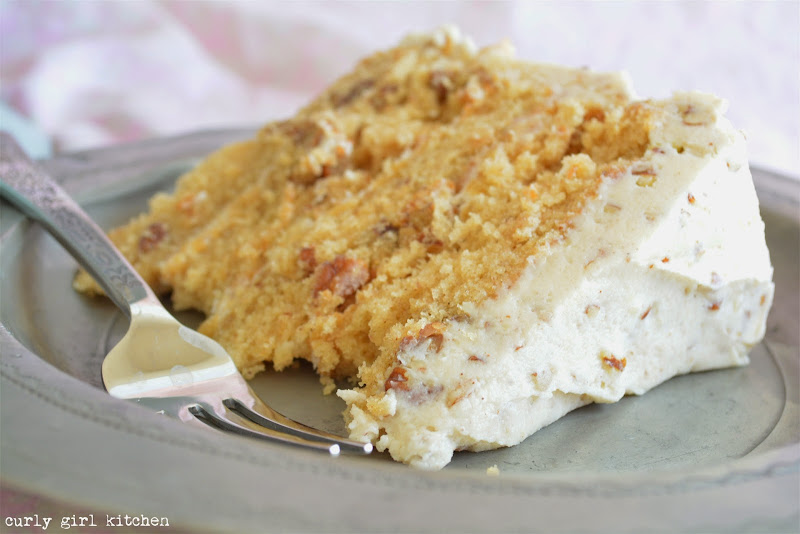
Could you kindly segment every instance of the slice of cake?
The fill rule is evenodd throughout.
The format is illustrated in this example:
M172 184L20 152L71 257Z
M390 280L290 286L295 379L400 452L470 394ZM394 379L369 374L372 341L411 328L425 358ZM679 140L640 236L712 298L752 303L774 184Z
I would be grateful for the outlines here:
M174 193L155 196L148 212L110 234L152 287L171 294L176 308L198 308L208 316L199 330L221 342L247 377L270 365L279 370L299 359L311 361L329 392L337 379L349 378L354 387L337 392L347 402L346 419L351 438L371 441L400 461L424 468L441 468L457 449L477 451L512 445L573 409L591 402L615 402L626 394L639 394L678 374L747 363L747 350L762 338L773 292L772 271L742 137L722 116L724 104L713 96L688 92L663 101L636 101L624 76L519 62L508 44L477 50L451 29L405 39L398 47L369 57L291 119L265 126L253 140L223 148L179 180ZM84 292L97 289L84 273L74 283Z

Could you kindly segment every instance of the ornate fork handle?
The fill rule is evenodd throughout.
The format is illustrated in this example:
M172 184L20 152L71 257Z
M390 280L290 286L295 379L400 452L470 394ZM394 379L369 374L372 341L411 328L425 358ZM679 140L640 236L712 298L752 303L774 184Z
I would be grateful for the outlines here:
M106 293L123 312L130 316L130 304L148 298L157 298L128 262L113 246L105 234L49 176L27 157L11 136L0 132L0 195L46 228L98 282Z

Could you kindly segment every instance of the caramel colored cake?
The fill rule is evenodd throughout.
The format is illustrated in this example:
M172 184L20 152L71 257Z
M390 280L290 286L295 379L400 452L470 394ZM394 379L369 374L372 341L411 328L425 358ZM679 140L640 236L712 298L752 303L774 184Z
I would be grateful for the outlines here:
M223 344L247 378L269 365L281 370L297 359L310 360L330 392L335 380L350 379L354 389L339 390L351 438L372 441L399 461L430 469L448 464L454 450L482 450L512 445L575 408L591 402L615 402L626 394L640 394L676 374L747 363L747 350L762 338L773 291L770 262L741 135L722 116L723 102L709 95L688 92L663 101L635 100L624 76L520 62L507 44L477 51L451 29L408 38L396 48L370 56L291 119L267 125L252 140L223 148L180 179L173 193L154 196L149 211L110 235L155 290L170 293L176 308L195 308L207 314L200 330ZM93 281L81 273L74 284L83 291L96 290Z

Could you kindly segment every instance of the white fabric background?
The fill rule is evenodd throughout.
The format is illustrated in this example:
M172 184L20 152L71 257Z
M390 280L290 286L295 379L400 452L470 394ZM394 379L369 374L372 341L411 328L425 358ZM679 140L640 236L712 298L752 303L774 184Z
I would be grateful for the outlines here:
M70 150L207 128L253 126L289 115L367 53L392 45L408 32L430 30L444 23L455 23L480 46L510 38L521 58L605 70L628 70L641 97L663 97L675 90L696 89L713 92L730 100L729 118L747 133L752 162L794 175L800 175L798 123L800 114L800 4L796 1L756 2L543 2L531 1L478 3L446 2L220 2L216 3L153 1L123 2L48 2L0 0L0 95L4 103L29 120L54 141L55 150Z

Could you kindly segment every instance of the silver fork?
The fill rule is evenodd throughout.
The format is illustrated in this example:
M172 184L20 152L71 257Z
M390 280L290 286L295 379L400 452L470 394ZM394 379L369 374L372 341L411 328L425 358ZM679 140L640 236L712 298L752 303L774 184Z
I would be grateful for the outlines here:
M127 333L105 358L102 367L103 381L110 395L123 399L131 399L156 411L187 421L200 421L213 427L242 435L326 451L335 456L343 452L370 454L372 444L353 441L303 425L276 412L257 397L240 374L226 351L215 341L181 324L169 314L152 291L100 229L64 191L39 167L30 161L9 135L0 132L0 195L49 231L95 279L110 298L131 321Z

